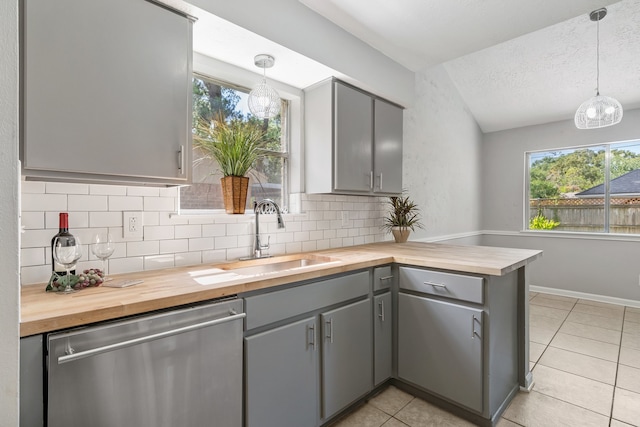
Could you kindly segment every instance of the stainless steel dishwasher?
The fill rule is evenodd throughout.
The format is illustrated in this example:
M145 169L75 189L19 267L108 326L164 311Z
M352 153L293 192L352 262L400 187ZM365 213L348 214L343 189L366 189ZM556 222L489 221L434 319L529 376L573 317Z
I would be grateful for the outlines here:
M242 300L233 299L155 314L141 316L125 320L48 335L48 379L47 418L49 427L122 427L126 426L145 427L240 427L242 423L242 340L244 311Z

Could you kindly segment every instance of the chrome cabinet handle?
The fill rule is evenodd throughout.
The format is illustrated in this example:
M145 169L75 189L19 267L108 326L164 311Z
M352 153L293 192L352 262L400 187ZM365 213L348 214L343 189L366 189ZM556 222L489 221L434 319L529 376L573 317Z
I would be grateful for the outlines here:
M427 281L424 281L423 284L433 286L433 287L446 288L446 286L445 284L441 284Z
M183 153L184 147L181 145L177 153L178 153L178 170L181 172L179 173L184 173L184 151Z
M383 188L383 175L381 172L379 175L379 189L382 190Z
M175 329L137 338L116 343L83 351L75 352L68 344L68 350L66 355L58 357L58 365L107 352L136 345L163 338L187 332L236 320L246 317L246 313L240 313L231 315L226 317L208 321Z
M370 188L373 189L374 187L374 172L372 171L370 171Z
M385 314L384 305L384 300L382 300L379 302L380 314L378 314L378 316L383 323L385 320L384 312Z
M482 326L479 319L474 316L476 315L472 315L472 333L471 338L473 339L476 337L481 338L481 337L478 333L475 328L475 324L478 323L480 327Z
M308 332L310 332L311 339L312 340L308 341L308 346L313 347L315 350L315 324L313 324L307 326L308 330Z
M380 281L383 281L393 279L393 275L389 275L391 276L384 276L379 278Z
M329 318L329 320L325 321L325 324L328 324L328 335L324 338L328 338L331 344L332 342L333 344L333 323L332 318Z

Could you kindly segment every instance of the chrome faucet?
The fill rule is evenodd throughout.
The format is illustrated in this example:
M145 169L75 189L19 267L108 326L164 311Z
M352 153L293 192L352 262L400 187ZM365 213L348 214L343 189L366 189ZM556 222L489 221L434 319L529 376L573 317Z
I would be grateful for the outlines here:
M277 216L277 222L279 230L285 227L282 217L281 213L280 208L276 202L270 199L264 199L258 202L254 202L255 222L255 237L254 254L254 258L264 258L262 251L269 248L270 237L266 245L261 244L259 229L259 218L260 214L265 207L271 207L275 209Z

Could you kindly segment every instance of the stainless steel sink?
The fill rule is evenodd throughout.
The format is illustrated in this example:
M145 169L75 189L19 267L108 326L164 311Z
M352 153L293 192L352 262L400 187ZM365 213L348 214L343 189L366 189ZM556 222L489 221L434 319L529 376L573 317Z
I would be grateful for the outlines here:
M243 276L252 276L299 269L306 267L328 264L337 262L328 257L300 257L302 258L286 259L280 260L276 258L270 259L269 258L242 262L237 264L220 267L224 270ZM249 265L244 263L252 263Z

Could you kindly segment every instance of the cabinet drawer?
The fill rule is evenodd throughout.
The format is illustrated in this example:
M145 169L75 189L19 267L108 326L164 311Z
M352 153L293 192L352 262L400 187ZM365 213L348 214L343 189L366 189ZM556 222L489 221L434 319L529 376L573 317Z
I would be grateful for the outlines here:
M385 289L389 289L391 285L393 280L393 276L391 270L391 266L384 266L382 267L375 267L373 274L373 288L374 292L380 290Z
M249 297L245 298L246 318L246 326L247 330L279 321L368 294L369 290L369 271L363 271L310 284Z
M447 273L415 268L405 267L400 267L399 272L399 280L400 288L419 292L427 294L435 295L482 304L483 302L483 279L478 277Z

